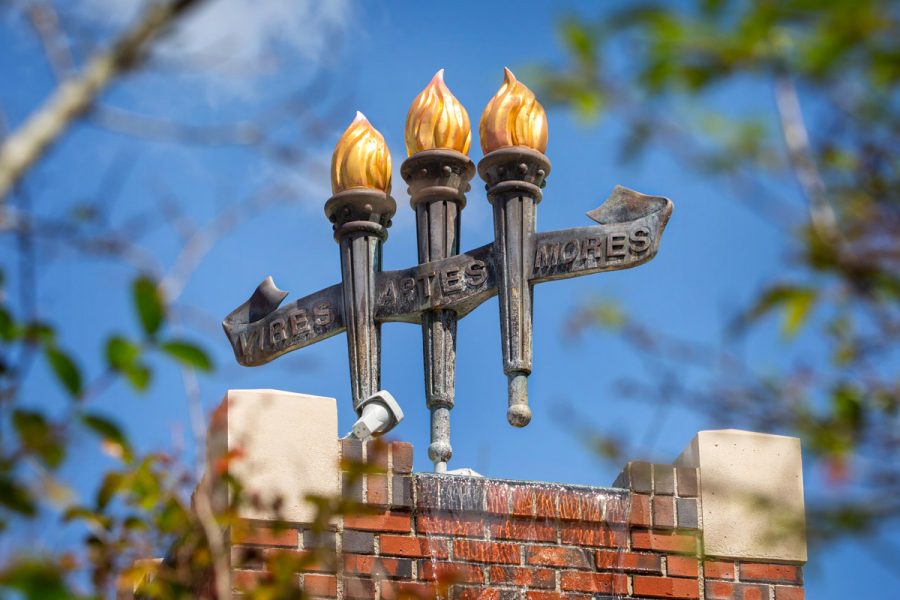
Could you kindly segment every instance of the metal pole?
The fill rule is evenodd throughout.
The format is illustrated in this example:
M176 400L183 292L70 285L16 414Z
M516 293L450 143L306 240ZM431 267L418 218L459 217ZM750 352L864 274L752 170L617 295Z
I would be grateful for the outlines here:
M359 414L364 401L380 389L380 323L375 321L375 273L381 270L382 243L387 239L387 229L396 210L396 203L387 193L377 190L359 188L347 190L334 195L325 205L325 214L334 225L334 237L340 247L344 322L347 329L348 354L350 369L351 393L354 410Z
M492 203L495 235L494 246L494 257L498 271L498 287L504 372L508 378L508 422L515 427L525 427L531 421L531 411L528 405L527 379L532 369L532 304L533 290L528 281L534 269L534 243L536 224L536 207L542 197L541 189L550 170L550 164L546 156L535 150L521 146L511 146L494 150L483 157L478 166L479 174L486 183L488 200Z
M416 214L419 264L443 259L459 253L459 236L461 212L466 202L465 194L470 188L469 182L475 174L474 163L463 154L449 149L419 151L401 165L401 175L409 185L410 203ZM450 412L454 406L455 384L457 313L449 308L424 312L422 316L423 354L426 404L431 414L431 442L429 448L429 457L434 464L435 473L445 472L452 453L450 441ZM445 282L425 280L422 285L442 286Z

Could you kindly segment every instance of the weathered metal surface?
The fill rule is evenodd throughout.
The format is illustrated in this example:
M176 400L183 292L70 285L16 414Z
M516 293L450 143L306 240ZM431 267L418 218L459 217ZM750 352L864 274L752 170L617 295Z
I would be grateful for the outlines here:
M420 150L401 165L401 175L409 185L410 203L416 214L419 264L434 262L459 254L459 239L461 214L466 202L465 194L470 188L469 182L475 174L474 164L465 154L452 150ZM449 308L422 311L423 356L426 405L431 415L431 438L428 452L437 472L444 472L452 454L450 439L450 412L454 406L455 390L457 313ZM452 275L441 273L440 285L452 292L461 282L460 274Z
M534 266L529 281L531 286L550 281L639 266L657 255L662 234L672 212L672 203L666 198L645 195L617 186L605 204L587 214L599 225L536 234ZM442 308L453 310L460 319L497 293L497 273L492 256L493 243L459 255L402 270L382 271L375 274L376 303L375 322L394 322L421 323L422 312ZM267 304L260 302L261 312L251 319L250 298L226 317L223 326L239 363L248 367L264 364L286 353L315 343L344 331L341 284L337 284L277 308L283 297L273 299ZM624 256L620 247L623 235L627 240ZM267 287L268 278L253 294L258 298L260 288Z

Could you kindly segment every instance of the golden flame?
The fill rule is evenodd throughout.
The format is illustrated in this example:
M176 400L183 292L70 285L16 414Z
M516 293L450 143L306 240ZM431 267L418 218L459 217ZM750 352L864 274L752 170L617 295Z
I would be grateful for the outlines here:
M421 151L442 148L446 148L467 154L471 143L471 130L469 118L466 110L452 94L443 79L443 68L434 75L431 81L414 100L409 110L406 122L405 137L407 151L409 156Z
M505 146L525 146L543 153L546 149L548 138L548 131L545 110L537 100L533 92L516 79L514 75L508 68L504 68L505 74L504 82L494 97L489 101L482 115L479 128L482 150L487 153Z
M334 194L353 188L365 188L382 190L390 194L392 167L391 156L382 134L373 127L361 112L357 112L356 116L339 140L332 155L331 174L332 190Z

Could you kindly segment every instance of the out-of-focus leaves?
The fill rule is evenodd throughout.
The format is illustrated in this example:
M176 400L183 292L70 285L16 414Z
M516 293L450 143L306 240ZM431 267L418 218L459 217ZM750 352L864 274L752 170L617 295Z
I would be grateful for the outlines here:
M78 597L68 588L64 578L67 569L52 559L39 559L35 558L12 563L0 572L0 586L16 591L26 600L71 600Z
M166 353L178 361L184 366L199 370L206 371L212 370L213 366L211 361L205 352L198 346L190 342L182 340L171 340L160 344L159 349Z
M82 392L82 376L80 370L72 358L66 353L54 347L47 347L45 350L45 356L49 365L59 381L70 395L74 397L80 396Z
M121 336L112 336L107 340L106 349L106 356L108 367L112 370L120 373L125 376L134 389L144 391L147 387L151 378L151 372L149 367L139 361L142 351L140 346Z
M154 336L163 324L165 317L165 309L163 300L157 284L147 276L143 276L136 279L133 284L133 298L144 333L150 336Z
M133 455L130 444L126 436L119 426L113 421L105 417L95 413L88 413L81 416L81 419L84 425L101 439L105 451L109 454L128 462L132 459Z
M22 447L39 457L49 468L57 468L65 457L65 448L64 441L61 436L40 412L17 409L12 414L12 424L17 433Z
M818 289L789 285L776 285L768 288L759 296L754 304L746 314L742 324L745 325L762 317L776 309L781 309L783 313L782 332L786 337L792 337L797 334L805 322L818 297Z
M10 473L0 471L0 505L12 511L31 518L37 514L37 503L28 489L24 486L22 482L14 478Z

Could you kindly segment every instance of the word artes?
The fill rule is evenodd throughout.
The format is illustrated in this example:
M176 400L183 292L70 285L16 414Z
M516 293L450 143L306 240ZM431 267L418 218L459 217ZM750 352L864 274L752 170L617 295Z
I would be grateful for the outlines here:
M378 305L387 306L398 302L409 303L426 301L434 296L443 297L449 297L466 291L480 288L487 279L486 266L484 261L474 259L470 264L463 266L453 266L431 272L423 272L397 279L387 277L378 294Z

